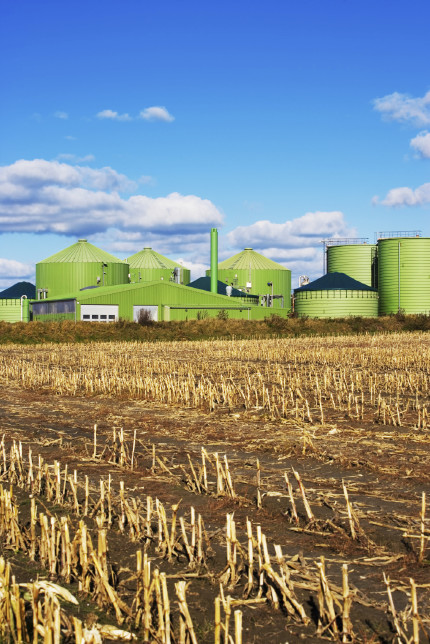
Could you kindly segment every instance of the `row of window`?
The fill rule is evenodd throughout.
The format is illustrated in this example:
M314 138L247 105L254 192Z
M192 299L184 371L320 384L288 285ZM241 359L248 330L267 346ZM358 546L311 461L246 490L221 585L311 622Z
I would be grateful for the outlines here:
M88 315L90 314L83 314L82 316L82 320L87 321L91 320L94 321L108 322L115 321L115 315L111 315L101 314L100 315L96 314Z

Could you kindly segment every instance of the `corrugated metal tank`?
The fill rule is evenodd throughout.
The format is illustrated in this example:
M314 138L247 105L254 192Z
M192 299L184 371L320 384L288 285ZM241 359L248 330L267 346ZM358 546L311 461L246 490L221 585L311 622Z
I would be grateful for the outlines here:
M379 311L381 315L395 313L401 310L407 314L430 313L430 238L416 237L398 237L378 240Z
M234 288L258 295L267 295L272 293L272 287L267 285L269 281L273 284L273 294L283 296L283 304L285 309L290 310L291 286L291 271L283 266L267 258L250 248L245 248L243 251L218 264L218 278L221 282L232 284ZM282 299L274 299L274 307L282 307ZM210 275L210 271L206 271L206 275Z
M306 291L295 294L295 310L298 315L319 318L335 318L352 316L369 317L377 317L378 313L378 293L371 291L327 290L329 291Z
M344 273L361 282L370 286L377 288L377 244L345 244L343 245L331 245L327 246L327 273L336 272Z
M110 286L129 283L129 265L123 261L89 243L86 239L80 239L78 242L36 264L36 295L37 299L51 298L78 291L86 287L100 285ZM47 292L39 294L42 290Z
M347 274L339 272L329 273L309 284L294 290L295 311L298 315L319 318L335 318L352 316L369 317L376 317L378 313L378 292L374 288L356 280Z
M126 260L128 262L131 282L149 282L157 280L170 281L175 281L173 272L175 268L179 268L179 284L188 284L190 281L190 270L159 254L150 247L145 247L144 249L133 255Z

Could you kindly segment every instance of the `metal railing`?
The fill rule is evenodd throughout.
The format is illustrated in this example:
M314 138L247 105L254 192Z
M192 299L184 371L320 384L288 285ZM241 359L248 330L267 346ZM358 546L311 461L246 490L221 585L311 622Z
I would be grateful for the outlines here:
M405 238L421 237L421 230L414 230L410 231L380 231L374 233L375 237L375 244L379 239L396 238Z

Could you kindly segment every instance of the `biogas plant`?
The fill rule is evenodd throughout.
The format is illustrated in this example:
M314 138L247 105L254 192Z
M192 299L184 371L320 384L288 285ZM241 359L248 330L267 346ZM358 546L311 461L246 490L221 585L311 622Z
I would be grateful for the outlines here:
M167 321L221 317L257 320L274 314L285 317L294 312L298 316L329 318L353 316L372 317L403 312L407 314L430 313L430 238L421 237L419 231L375 233L375 244L356 238L323 240L325 274L312 282L305 276L300 276L298 288L291 292L291 271L249 248L218 264L218 229L211 229L210 269L205 276L190 283L190 271L147 247L125 260L120 260L83 239L36 264L36 285L20 283L0 293L0 320L11 322L78 320L90 322L113 322L122 319L139 322L144 320Z

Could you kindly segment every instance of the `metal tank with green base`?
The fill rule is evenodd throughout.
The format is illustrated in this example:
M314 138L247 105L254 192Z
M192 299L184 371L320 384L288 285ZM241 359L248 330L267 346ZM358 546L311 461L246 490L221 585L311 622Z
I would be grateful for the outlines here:
M235 288L252 294L269 298L273 297L273 307L290 309L291 289L291 271L283 266L267 258L250 248L245 248L243 251L218 264L218 280L230 284ZM206 275L210 275L210 271L206 271Z
M418 237L395 237L395 238L378 239L379 314L383 315L395 313L401 311L407 314L430 313L430 238Z
M294 291L294 309L297 315L315 318L337 318L353 316L366 317L378 317L378 293L376 289L358 281L343 273L332 272Z
M80 239L78 242L36 264L36 299L42 299L51 298L89 287L110 286L129 283L129 265L123 261L89 243L86 239Z
M143 282L149 282L157 280L170 281L182 284L188 284L190 281L190 270L156 252L150 247L146 247L127 259L130 269L130 280L132 283Z
M377 248L376 244L343 244L336 245L327 245L327 272L331 273L335 272L344 273L357 280L372 287L377 288Z

